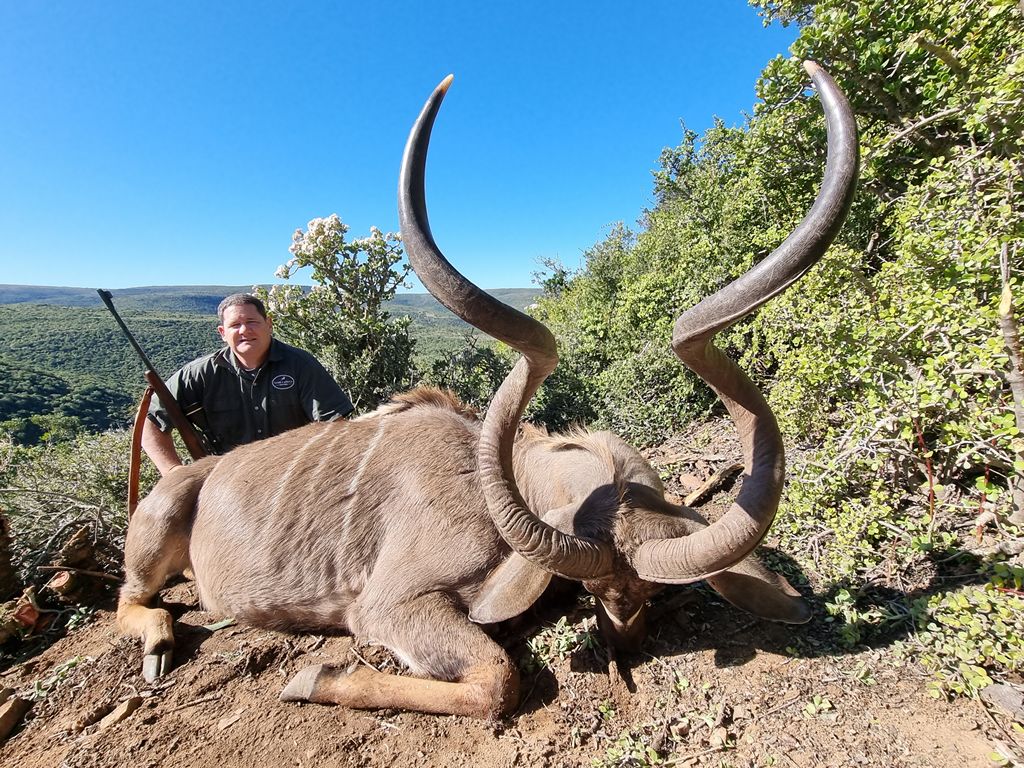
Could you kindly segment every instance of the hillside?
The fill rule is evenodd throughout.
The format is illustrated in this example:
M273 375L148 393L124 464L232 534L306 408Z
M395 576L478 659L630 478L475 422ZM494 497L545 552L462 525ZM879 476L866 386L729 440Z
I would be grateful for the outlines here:
M144 385L141 364L93 289L61 287L0 285L0 422L51 413L76 416L91 430L125 425ZM159 372L166 376L186 362L219 347L215 317L217 304L229 293L248 290L249 286L155 286L112 290L113 302ZM471 329L429 295L412 293L400 295L387 305L393 316L410 316L418 360L425 364L445 349L456 346ZM521 310L532 302L539 291L535 289L499 289L490 293Z
M221 299L232 293L249 291L253 286L150 286L111 290L115 306L121 311L128 310L213 315ZM0 305L21 305L26 304L81 308L103 308L95 289L88 288L0 284ZM429 293L407 293L398 295L387 306L395 316L409 315L416 322L432 325L436 323L462 325L461 321L442 306ZM533 302L539 293L537 288L490 289L488 293L521 310Z

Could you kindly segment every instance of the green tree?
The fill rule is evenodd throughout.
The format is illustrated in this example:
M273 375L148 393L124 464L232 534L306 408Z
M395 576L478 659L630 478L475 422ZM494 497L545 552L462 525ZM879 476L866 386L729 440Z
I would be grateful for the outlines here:
M296 230L290 250L292 258L278 269L276 277L290 281L301 269L310 268L313 285L309 290L291 283L253 289L266 303L280 337L317 355L348 393L357 409L370 410L395 392L407 389L413 378L411 361L415 343L408 334L409 318L392 318L384 306L405 283L410 267L401 263L403 257L399 236L372 228L368 237L347 242L345 236L349 229L336 214L310 221L305 231Z
M486 409L488 403L514 364L514 358L507 350L503 352L488 344L481 345L475 332L467 331L463 337L461 344L443 349L431 363L420 383L450 390L465 403L481 410Z
M39 443L66 442L75 438L84 431L82 422L76 417L57 414L37 414L26 418L16 418L0 422L0 435L5 435L15 442L21 445L34 445Z

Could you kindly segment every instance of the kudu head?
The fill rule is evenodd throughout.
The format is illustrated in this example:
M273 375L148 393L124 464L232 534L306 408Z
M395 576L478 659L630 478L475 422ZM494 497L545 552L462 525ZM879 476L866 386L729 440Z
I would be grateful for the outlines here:
M515 553L545 572L582 582L599 600L598 616L604 634L614 645L634 645L644 634L644 602L662 585L731 578L757 578L744 572L744 562L765 535L777 511L784 477L784 450L777 423L763 396L741 369L712 344L714 336L783 291L818 261L840 230L852 200L858 169L858 145L855 122L847 101L830 76L812 61L804 64L819 94L827 121L828 147L824 181L811 209L785 242L750 270L678 317L672 343L676 355L718 394L738 429L745 466L741 490L729 510L710 526L696 523L656 494L642 488L629 488L620 500L631 512L591 531L579 525L587 510L529 510L513 476L513 442L527 403L557 364L555 340L545 325L484 293L453 268L438 248L430 232L424 190L426 156L433 123L452 78L445 78L428 100L410 134L403 159L399 187L400 226L409 261L425 286L441 303L471 325L518 350L523 355L497 391L485 415L478 451L478 465L487 508L500 534ZM779 618L787 621L787 608L781 605ZM575 518L575 524L557 520L559 516ZM779 600L796 599L793 590ZM771 606L757 613L771 616Z

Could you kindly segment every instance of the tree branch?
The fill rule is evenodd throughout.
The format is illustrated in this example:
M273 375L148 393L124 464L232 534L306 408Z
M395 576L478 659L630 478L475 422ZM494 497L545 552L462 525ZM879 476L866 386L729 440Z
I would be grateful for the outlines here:
M966 69L960 63L954 54L945 47L941 45L925 39L919 34L916 38L916 43L922 48L940 59L959 78L966 79L967 73Z
M1013 311L1013 296L1010 284L1008 244L1004 243L1000 254L1000 264L1003 289L999 309L999 324L1010 365L1005 377L1011 391L1014 411L1018 432L1024 434L1024 361L1022 355L1018 326ZM1010 519L1015 525L1024 525L1024 483L1018 475L1012 484L1012 508ZM1024 450L1019 436L1015 441L1014 455L1017 460L1024 460Z
M935 122L955 115L960 112L964 111L966 107L952 107L935 114L920 121L906 128L888 139L879 147L869 152L864 160L865 164L878 154L886 149L892 144L901 139Z

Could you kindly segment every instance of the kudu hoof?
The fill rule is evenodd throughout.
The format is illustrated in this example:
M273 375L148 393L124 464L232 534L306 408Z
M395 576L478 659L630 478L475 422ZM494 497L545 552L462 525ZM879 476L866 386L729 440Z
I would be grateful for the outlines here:
M171 671L173 664L173 652L170 648L162 651L158 650L145 655L143 659L142 672L144 678L146 682L153 683Z
M316 684L316 679L324 668L323 664L304 668L291 679L281 693L279 699L286 702L299 701L309 701Z
M332 704L342 702L346 682L358 668L359 664L353 664L347 670L327 665L314 665L300 670L289 682L280 694L279 699L288 702L297 701Z

